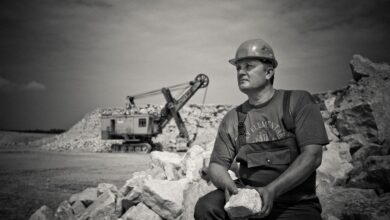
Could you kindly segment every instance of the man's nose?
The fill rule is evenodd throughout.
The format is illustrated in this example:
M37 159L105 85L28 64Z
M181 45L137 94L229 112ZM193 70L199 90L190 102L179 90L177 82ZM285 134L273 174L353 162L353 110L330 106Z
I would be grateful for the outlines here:
M237 69L237 73L240 77L240 75L245 75L248 73L242 68L238 70Z

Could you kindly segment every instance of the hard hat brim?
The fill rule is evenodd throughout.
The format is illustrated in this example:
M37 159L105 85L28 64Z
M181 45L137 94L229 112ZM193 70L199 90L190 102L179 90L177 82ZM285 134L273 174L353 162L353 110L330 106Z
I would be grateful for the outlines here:
M228 62L233 65L235 66L236 64L236 62L240 61L238 60L249 59L257 59L261 60L262 59L271 61L273 63L273 67L276 68L278 64L278 63L275 59L271 59L267 57L255 56L248 56L246 57L238 58L230 59Z

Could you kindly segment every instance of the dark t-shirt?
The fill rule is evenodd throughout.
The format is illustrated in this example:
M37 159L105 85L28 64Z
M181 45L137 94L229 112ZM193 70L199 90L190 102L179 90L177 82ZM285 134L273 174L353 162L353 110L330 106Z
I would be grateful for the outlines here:
M329 143L321 114L318 106L310 94L306 91L296 90L292 91L290 99L290 112L295 124L295 129L292 133L286 130L282 122L283 110L283 96L284 90L276 90L274 96L267 102L257 106L250 105L247 100L243 105L243 111L248 112L245 123L246 131L246 142L250 143L276 141L284 139L295 135L298 146L301 147L312 144L325 145ZM220 124L213 151L210 159L210 163L216 163L229 168L238 151L238 121L236 107L227 113Z

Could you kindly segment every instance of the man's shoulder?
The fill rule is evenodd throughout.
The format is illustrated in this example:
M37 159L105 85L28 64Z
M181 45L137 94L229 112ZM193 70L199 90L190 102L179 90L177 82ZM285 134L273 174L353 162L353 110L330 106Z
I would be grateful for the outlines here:
M294 89L296 90L279 90L285 92L290 91L292 96L297 97L311 96L311 93L306 90L298 90Z
M309 91L303 90L292 90L292 98L294 98L298 101L310 102L314 102L314 99L312 95Z
M237 118L237 114L238 108L241 106L239 105L237 106L236 106L228 111L225 115L222 120L224 121L226 120L230 120L236 118Z
M222 119L221 124L222 127L234 126L236 124L238 119L237 112L240 105L237 106L231 109L226 113Z
M315 100L311 94L311 93L305 90L290 90L291 92L290 103L290 107L291 111L293 114L294 115L308 104L314 104L316 103Z
M314 101L314 99L310 92L309 92L305 90L280 90L283 91L285 94L285 92L290 91L291 93L291 98L290 102L294 105L296 104L300 104L313 103Z

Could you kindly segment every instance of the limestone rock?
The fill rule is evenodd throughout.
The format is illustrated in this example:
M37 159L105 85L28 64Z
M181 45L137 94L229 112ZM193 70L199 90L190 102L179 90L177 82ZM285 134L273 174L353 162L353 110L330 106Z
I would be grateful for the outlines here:
M224 208L225 210L228 214L230 218L243 218L249 216L251 216L260 212L261 210L262 205L262 201L259 194L256 190L252 189L248 189L242 188L244 189L238 189L238 194L234 195L231 196L229 200L225 205Z
M171 163L164 163L163 166L164 171L165 175L167 178L167 180L178 180L183 177L182 173L180 171L181 168Z
M328 112L333 112L335 108L335 105L334 107L336 98L337 97L333 96L329 98L324 100L324 103Z
M114 214L117 216L122 216L126 210L122 208L122 204L123 196L119 194L118 194L116 198L115 205L115 210Z
M115 212L116 205L115 202L116 197L115 196L111 191L106 191L106 192L99 196L97 200L88 207L82 214L79 218L80 220L84 220L91 219L98 220L102 219L103 220L116 219Z
M200 145L202 146L207 144L211 141L214 140L217 134L217 126L215 125L211 127L206 127L203 129L197 129L197 136L194 142L192 143L195 145ZM221 119L216 119L219 121L221 121ZM214 124L219 124L219 122L218 122Z
M327 215L322 218L325 220L340 220L340 219L332 215Z
M387 146L383 146L375 144L369 144L371 145L364 146L362 147L354 153L353 158L354 161L363 161L369 156L380 156L388 154L389 149Z
M349 201L357 201L369 199L377 197L374 190L361 189L355 188L349 188L336 187L332 188L325 193L318 194L319 199L322 206L322 216L324 217L328 215L332 215L336 217L341 219L342 212L348 200Z
M181 175L180 177L179 171L181 166L182 157L179 155L175 153L167 152L154 151L149 155L151 156L152 166L155 166L160 167L164 170L168 180L175 180L180 179Z
M76 216L81 214L84 210L85 211L86 208L83 203L79 200L78 200L74 202L71 207L72 207L73 212Z
M201 175L200 171L202 170L204 161L203 154L205 152L203 148L202 147L198 145L194 145L187 151L183 158L182 163L182 171L190 181L197 181L201 179Z
M56 211L55 210L54 216L56 220L76 220L76 217L74 216L72 208L69 202L67 201L63 201L59 206Z
M123 216L121 216L121 219L126 220L162 220L162 218L152 210L145 205L145 204L141 202L136 206L134 206L127 210Z
M360 148L369 144L369 143L366 137L362 134L353 134L349 135L342 137L342 141L348 143L350 146L350 152L352 156L353 156L355 152L359 150Z
M355 81L359 81L362 77L366 77L375 76L377 72L384 72L386 71L386 67L384 64L383 66L373 63L368 59L363 57L360 55L354 55L352 60L350 62L350 66L352 70L352 74Z
M390 154L385 156L370 156L364 161L363 166L362 172L357 176L351 176L347 186L355 187L364 188L371 188L376 189L380 191L389 192L390 190Z
M127 180L125 184L120 188L118 195L116 207L116 213L121 214L132 206L136 205L137 204L141 201L141 199L143 192L143 186L145 182L146 181L152 179L152 177L150 174L157 176L156 171L160 172L164 172L161 168L157 167L144 171L142 171L133 173L131 179Z
M99 196L104 193L104 192L108 190L115 194L115 195L118 194L118 190L116 186L112 184L108 183L99 183L97 188L98 196Z
M50 220L54 219L54 214L53 210L48 207L45 205L44 205L33 213L29 219L30 220Z
M96 200L98 196L98 192L97 188L94 188L90 187L79 193L74 194L70 197L69 202L72 204L78 200L84 203L85 206L88 206Z
M390 219L390 194L388 193L376 198L356 200L348 199L342 212L342 219L367 219L382 220L386 220Z
M143 189L144 193L142 197L143 202L155 212L162 217L166 219L174 219L178 217L182 213L183 209L183 193L188 183L188 179L183 179L176 181L160 180L156 180L152 179L146 181Z
M346 187L356 187L364 189L373 189L380 190L381 188L380 184L376 182L370 180L368 172L365 171L362 164L360 162L357 166L356 164L354 168L350 173L350 177L346 185Z
M341 92L337 96L335 103L336 109L339 111L345 109L351 108L358 105L366 103L370 104L373 111L372 112L376 121L378 130L380 144L384 139L390 140L390 112L387 110L390 109L390 65L383 63L374 63L367 59L359 55L354 55L351 63L351 67L353 74L359 73L369 77L362 77L356 82L350 84Z
M132 206L136 205L137 204L142 201L142 196L143 190L141 186L135 188L131 191L125 196L123 197L121 203L122 201L122 209L125 210L126 210Z
M184 203L183 201L184 210L181 216L180 217L181 220L193 220L194 218L194 209L197 202L199 198L212 191L216 190L216 188L212 183L208 183L203 180L201 180L197 182L190 182L188 187L187 188L184 192Z
M205 152L210 152L210 156L211 154L211 153L214 147L215 141L215 137L214 140L213 140L209 142L204 145L205 147Z
M142 189L142 187L144 184L146 180L152 179L152 178L148 173L144 171L139 171L141 172L135 172L133 173L131 178L127 180L125 184L120 188L119 193L120 195L125 196L135 188L139 188Z
M326 130L326 131L328 138L329 142L335 142L339 141L339 138L334 134L333 130L329 124L325 123L324 123Z
M364 134L366 138L372 142L379 142L378 135L378 130L371 106L368 104L363 104L354 107L350 109L346 109L340 112L337 117L336 125L341 137L345 136L358 133L359 134Z
M322 117L325 122L328 122L326 121L331 120L331 113L329 111L325 110L321 110L320 112Z
M323 153L322 162L320 166L317 170L318 176L321 178L326 178L329 183L336 184L343 184L348 177L347 174L354 168L350 162L351 160L351 156L349 152L349 145L345 143L336 143L332 142L326 146L326 149Z
M148 174L154 179L167 179L167 177L163 168L154 166L152 166L152 167L144 171Z

